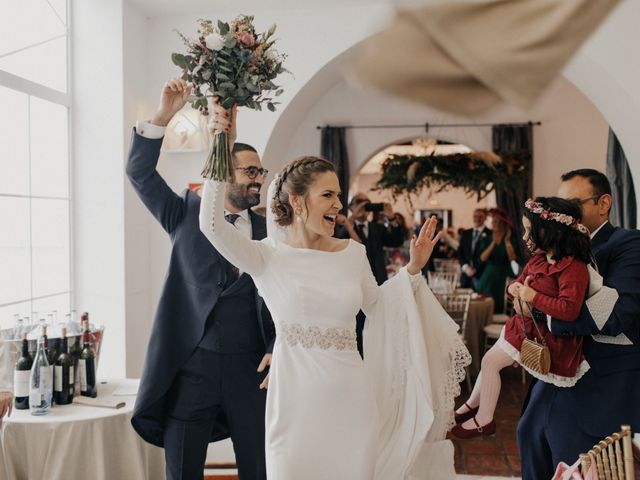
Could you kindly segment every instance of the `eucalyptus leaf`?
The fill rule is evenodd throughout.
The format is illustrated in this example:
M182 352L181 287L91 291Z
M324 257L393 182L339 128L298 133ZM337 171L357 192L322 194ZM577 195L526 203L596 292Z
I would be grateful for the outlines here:
M171 58L172 62L177 66L181 68L186 69L188 68L188 63L186 59L186 56L181 54L176 53L172 53Z
M224 36L225 35L229 32L230 28L228 24L218 20L217 24L218 26L219 33Z

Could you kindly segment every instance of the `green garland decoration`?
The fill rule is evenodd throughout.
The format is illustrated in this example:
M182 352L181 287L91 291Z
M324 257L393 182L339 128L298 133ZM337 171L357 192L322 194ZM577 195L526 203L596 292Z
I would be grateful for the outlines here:
M492 152L472 152L447 155L414 156L408 155L391 155L382 163L382 175L374 190L390 190L394 199L401 195L420 193L424 189L436 193L452 188L462 188L469 196L476 195L478 202L494 190L503 191L519 191L525 186L530 158L529 152L510 152L499 155Z

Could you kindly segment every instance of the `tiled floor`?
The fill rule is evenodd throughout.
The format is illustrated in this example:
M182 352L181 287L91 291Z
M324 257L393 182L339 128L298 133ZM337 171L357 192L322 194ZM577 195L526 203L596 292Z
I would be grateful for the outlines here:
M454 439L455 452L456 472L460 474L481 475L491 475L501 477L518 477L520 473L520 464L516 436L516 429L523 400L527 392L529 377L523 386L520 369L509 367L502 372L503 384L495 416L497 427L496 434L490 437L481 437L469 440L460 440ZM462 393L456 404L461 404L469 396L465 385ZM479 477L484 479L489 477Z

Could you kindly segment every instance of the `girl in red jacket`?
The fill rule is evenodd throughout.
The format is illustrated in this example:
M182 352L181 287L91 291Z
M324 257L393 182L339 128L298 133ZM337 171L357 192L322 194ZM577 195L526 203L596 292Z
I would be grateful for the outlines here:
M511 297L556 319L567 321L576 321L588 291L590 279L588 267L591 257L589 231L581 223L581 209L579 203L554 197L539 197L526 201L523 219L524 232L523 239L532 255L520 276L507 288ZM552 335L546 323L536 322L531 317L523 316L515 315L506 324L498 341L485 355L482 360L481 370L471 396L456 412L456 424L451 433L458 438L471 438L477 436L494 434L495 430L494 414L501 386L500 370L516 362L520 364L520 349L524 338L534 339L540 343L543 337L551 353L551 367L549 373L544 375L526 368L529 373L540 380L562 387L572 387L590 368L582 353L583 337L560 337Z

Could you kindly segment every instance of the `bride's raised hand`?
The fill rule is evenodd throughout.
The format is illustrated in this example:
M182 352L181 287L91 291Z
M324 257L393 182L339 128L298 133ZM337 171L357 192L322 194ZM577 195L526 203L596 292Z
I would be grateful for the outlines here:
M422 227L417 237L414 235L410 243L410 260L407 269L409 273L413 275L419 273L427 263L442 234L442 231L436 234L437 224L437 217L433 216Z
M230 112L220 105L218 97L213 97L210 107L210 111L208 125L209 134L212 136L219 132L227 132L229 137L229 145L232 147L237 137L236 125L237 113L237 105L234 105Z

